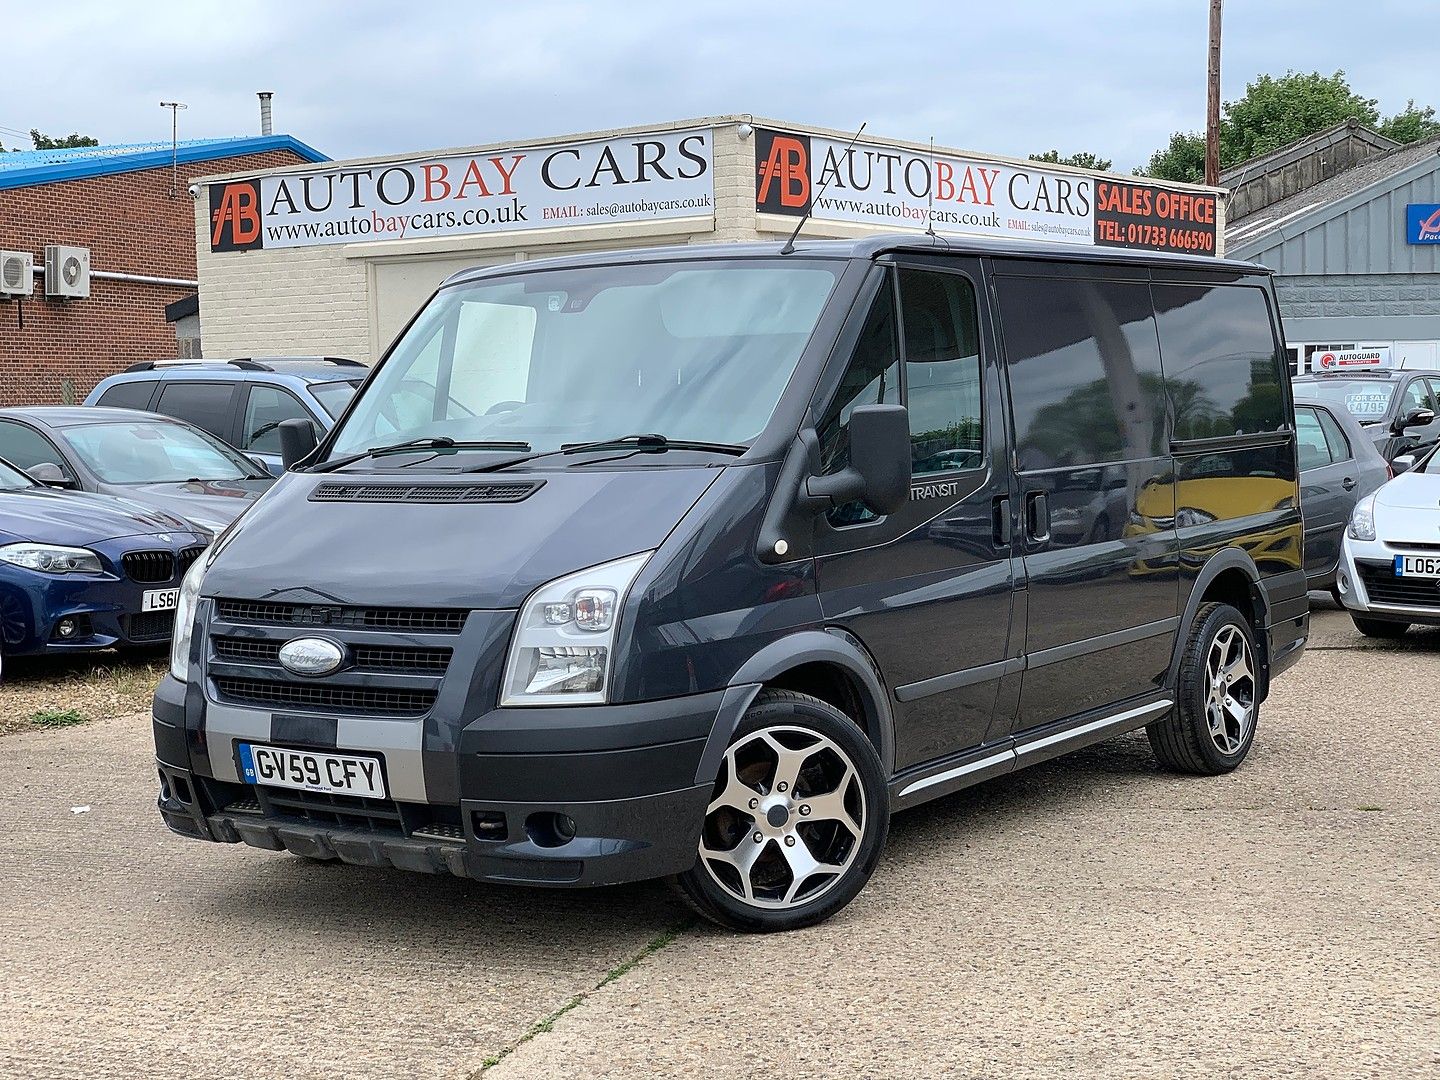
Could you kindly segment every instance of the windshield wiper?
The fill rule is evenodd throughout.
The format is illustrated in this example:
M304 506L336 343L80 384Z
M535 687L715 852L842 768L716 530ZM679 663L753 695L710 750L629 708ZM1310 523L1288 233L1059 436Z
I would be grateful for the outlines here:
M611 449L633 449L637 452L662 452L668 450L689 450L741 456L750 448L746 445L669 438L662 434L648 433L627 435L594 441L563 445L560 449L537 452L511 459L479 466L464 471L473 473L498 471L542 458Z
M431 436L371 448L365 451L320 463L305 471L317 473L334 471L345 466L368 458L413 450L472 449L511 450L528 451L531 444L522 440L459 441L447 436Z

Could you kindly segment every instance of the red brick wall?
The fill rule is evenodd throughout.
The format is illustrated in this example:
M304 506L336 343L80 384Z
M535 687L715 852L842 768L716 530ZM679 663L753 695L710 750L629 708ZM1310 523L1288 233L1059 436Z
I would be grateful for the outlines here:
M186 187L195 177L293 164L303 160L290 150L278 150L179 165L177 197L171 198L171 170L167 167L0 191L0 250L31 250L39 268L46 243L74 244L91 248L91 269L192 280L196 277L194 207ZM90 298L67 301L44 298L43 275L36 275L35 294L21 301L0 300L0 406L62 403L67 379L73 382L75 400L79 402L98 381L136 361L176 357L174 329L164 319L164 307L195 290L92 278Z

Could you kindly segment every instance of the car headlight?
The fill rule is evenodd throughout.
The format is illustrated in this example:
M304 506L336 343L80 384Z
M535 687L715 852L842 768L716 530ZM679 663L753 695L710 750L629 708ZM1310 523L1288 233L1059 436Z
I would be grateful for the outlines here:
M93 550L37 543L16 543L0 547L0 560L18 566L50 574L99 574L104 572L100 558Z
M1353 539L1363 541L1374 541L1377 537L1374 516L1375 496L1372 494L1358 501L1353 509L1347 530L1347 535Z
M651 554L647 552L591 568L550 582L536 590L521 608L512 642L501 693L501 705L535 705L603 703L607 698L619 614L629 588Z

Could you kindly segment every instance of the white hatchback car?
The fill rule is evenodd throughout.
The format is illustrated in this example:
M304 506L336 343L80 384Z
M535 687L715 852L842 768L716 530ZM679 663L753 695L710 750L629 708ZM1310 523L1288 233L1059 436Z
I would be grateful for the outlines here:
M1340 598L1363 635L1398 638L1413 624L1440 625L1440 457L1433 448L1411 468L1357 502L1347 527L1337 585Z

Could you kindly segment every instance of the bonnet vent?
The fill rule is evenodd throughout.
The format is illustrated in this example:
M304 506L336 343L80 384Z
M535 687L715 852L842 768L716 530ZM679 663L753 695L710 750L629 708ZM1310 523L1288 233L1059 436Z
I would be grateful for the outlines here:
M422 503L452 504L517 503L526 499L543 485L544 481L532 481L496 483L395 484L328 482L319 484L309 496L310 501L321 502Z

